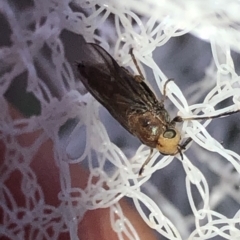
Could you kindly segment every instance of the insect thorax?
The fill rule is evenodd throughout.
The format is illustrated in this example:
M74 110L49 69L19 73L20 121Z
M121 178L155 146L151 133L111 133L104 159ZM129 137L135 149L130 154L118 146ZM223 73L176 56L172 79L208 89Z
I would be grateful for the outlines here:
M160 114L156 115L155 113L148 111L144 113L133 113L129 115L129 124L131 132L137 137L141 140L141 142L148 146L152 148L155 148L157 144L159 137L166 129L169 124L168 119L169 118L167 112L163 109L163 110ZM168 117L166 122L166 116Z

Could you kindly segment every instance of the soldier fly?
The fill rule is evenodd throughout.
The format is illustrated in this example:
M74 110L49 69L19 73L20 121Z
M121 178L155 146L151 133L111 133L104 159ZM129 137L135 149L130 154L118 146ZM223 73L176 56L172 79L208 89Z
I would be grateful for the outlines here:
M76 64L82 82L86 88L110 113L126 130L138 138L144 144L151 148L151 152L148 158L144 163L140 170L139 175L141 175L145 166L151 158L152 149L155 148L163 155L175 155L179 153L182 157L182 151L191 140L189 137L183 145L180 145L181 135L175 126L177 122L181 122L184 120L193 120L193 118L184 119L178 116L171 120L167 111L164 107L164 99L159 101L153 92L146 83L131 49L130 53L134 63L140 75L133 75L125 68L120 66L103 48L96 44L92 43L85 43L82 48L83 52L81 57L81 61ZM171 79L164 84L164 98L166 95L166 85ZM199 120L207 118L205 117L198 117ZM228 115L232 113L224 114ZM219 115L215 117L221 117Z

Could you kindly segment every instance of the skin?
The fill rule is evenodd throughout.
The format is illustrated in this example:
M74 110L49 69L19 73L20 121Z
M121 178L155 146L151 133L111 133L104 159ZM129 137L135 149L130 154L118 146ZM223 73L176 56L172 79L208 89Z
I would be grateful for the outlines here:
M38 150L33 159L30 166L35 174L36 174L38 183L43 191L45 203L57 207L60 203L58 198L58 194L61 189L59 179L59 170L55 163L53 155L53 143L48 139ZM83 219L79 224L78 229L78 235L79 239L88 240L94 239L109 240L113 240L118 239L116 233L112 230L109 218L109 208L104 209L100 209L89 211L87 211ZM145 239L152 240L157 239L150 228L145 223L134 209L128 205L124 199L120 201L120 203L125 215L131 222L133 224L141 239ZM11 177L5 183L7 187L13 195L18 205L24 207L25 202L24 197L21 191L21 175L19 172L11 173ZM72 164L70 167L72 182L72 187L80 188L84 188L87 184L89 173L83 169L77 164ZM36 132L20 135L18 140L21 145L26 146L31 145L32 143L40 133L40 131ZM1 141L0 144L0 169L4 163L4 158L6 147ZM23 117L14 108L10 106L10 112L13 119L20 119ZM60 235L58 239L61 240L70 239L69 233L65 233ZM28 234L28 230L26 227L26 237ZM9 238L1 237L2 240L8 239ZM0 221L2 222L1 216Z

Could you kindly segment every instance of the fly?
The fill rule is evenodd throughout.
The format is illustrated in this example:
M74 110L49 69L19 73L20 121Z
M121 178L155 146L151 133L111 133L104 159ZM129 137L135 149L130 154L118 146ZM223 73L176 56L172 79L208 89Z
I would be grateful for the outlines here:
M151 152L155 147L162 155L177 155L179 152L182 158L182 151L191 140L189 137L182 146L180 143L181 137L180 133L175 126L177 122L181 122L184 120L203 119L214 118L232 114L240 110L211 117L183 118L177 116L171 120L167 111L164 107L164 99L159 101L146 83L131 49L130 53L134 63L140 75L133 75L126 69L118 64L103 48L96 44L92 43L86 43L82 48L83 52L81 58L82 60L76 64L82 82L86 88L110 113L125 129L133 135L139 138L141 142L151 148ZM146 161L143 164L138 174L141 175L145 166L151 158L151 153ZM166 85L171 79L165 83L163 95L166 96Z

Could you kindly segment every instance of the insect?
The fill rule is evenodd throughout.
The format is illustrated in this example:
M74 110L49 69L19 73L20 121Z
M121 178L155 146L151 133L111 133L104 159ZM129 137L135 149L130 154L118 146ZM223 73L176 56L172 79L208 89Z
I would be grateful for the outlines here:
M82 48L83 52L81 58L82 60L76 64L82 82L86 88L110 113L125 129L138 138L144 144L151 148L151 153L140 169L139 175L141 175L145 166L151 158L152 149L156 148L162 155L175 155L180 153L182 157L182 151L192 139L188 138L183 145L180 144L181 137L180 133L175 126L177 122L181 122L184 120L191 120L194 118L188 118L184 119L178 116L171 120L167 111L164 107L164 99L159 101L146 83L131 49L130 52L134 63L140 75L133 75L125 68L120 66L103 48L96 44L92 43L85 43ZM166 96L166 86L170 79L165 83L163 96ZM206 119L206 117L196 117L197 120ZM208 118L213 118L223 116L222 114ZM233 112L223 115L228 115L235 112Z

